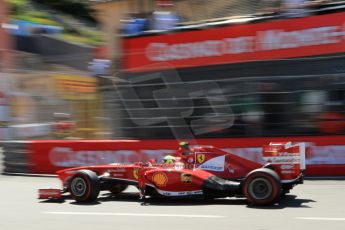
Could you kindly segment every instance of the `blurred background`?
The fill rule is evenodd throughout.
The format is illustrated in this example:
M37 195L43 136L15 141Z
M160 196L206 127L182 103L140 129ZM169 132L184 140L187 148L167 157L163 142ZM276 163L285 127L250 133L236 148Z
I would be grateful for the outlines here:
M130 138L151 139L155 138L228 137L343 135L345 131L344 111L345 107L345 61L344 51L337 48L343 46L343 30L345 2L333 0L326 1L224 0L178 0L172 1L142 0L78 0L0 0L0 140L65 139L109 139ZM217 54L211 55L205 47L188 54L182 52L183 47L167 47L175 43L184 43L189 47L203 39L197 33L207 33L205 40L218 41L236 37L247 40L238 40L239 46L218 61L212 61ZM260 35L260 31L274 31L296 31L294 36L287 34L270 39L276 46L259 51L252 40ZM299 46L279 47L282 43L291 44L300 31ZM148 50L151 44L155 44L154 50ZM249 44L250 48L244 47L240 44ZM207 56L212 63L208 64Z

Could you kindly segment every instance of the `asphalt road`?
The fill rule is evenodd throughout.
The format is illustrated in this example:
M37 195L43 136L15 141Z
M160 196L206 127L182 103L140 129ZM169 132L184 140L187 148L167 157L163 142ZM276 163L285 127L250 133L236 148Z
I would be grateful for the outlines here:
M244 200L238 199L224 199L211 202L193 201L174 201L150 200L145 204L139 201L134 188L129 189L123 197L118 198L110 197L107 193L103 193L98 202L87 205L80 205L69 199L62 202L51 202L37 200L37 189L60 185L56 178L27 177L15 176L0 176L0 230L25 229L29 230L80 229L119 229L123 230L130 229L163 229L181 230L185 229L230 230L258 230L311 229L315 230L336 229L345 230L345 180L339 180L307 181L302 185L297 186L280 204L268 207L249 207Z

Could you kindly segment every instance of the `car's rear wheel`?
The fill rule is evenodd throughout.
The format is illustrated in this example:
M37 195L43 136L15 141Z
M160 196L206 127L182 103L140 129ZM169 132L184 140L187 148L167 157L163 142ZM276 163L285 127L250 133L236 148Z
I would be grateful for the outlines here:
M249 203L255 205L270 205L275 203L279 199L281 190L280 179L276 172L270 169L264 168L260 168L249 173L246 177L244 181L243 188L243 192Z
M69 185L68 189L73 199L78 202L92 202L96 200L99 194L100 190L100 181L96 173L92 171L88 170L80 170L74 174L71 179Z

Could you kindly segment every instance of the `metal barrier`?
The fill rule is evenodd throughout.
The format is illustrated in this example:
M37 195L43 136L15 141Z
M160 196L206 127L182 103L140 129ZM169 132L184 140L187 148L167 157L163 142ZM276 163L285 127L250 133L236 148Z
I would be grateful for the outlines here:
M7 141L2 143L3 167L3 173L30 173L30 169L29 150L28 152L27 146L28 142L26 141Z
M4 172L3 171L4 164L3 157L3 149L1 143L0 145L0 173Z
M177 143L175 139L163 140L150 140L65 140L33 141L8 141L3 143L3 174L53 174L58 170L79 166L94 165L100 165L112 163L123 163L144 162L150 159L160 159L166 155L172 155L176 153ZM345 135L340 136L321 136L285 137L275 138L271 137L257 138L221 138L203 139L193 140L202 145L212 145L235 154L257 162L262 162L262 146L270 142L286 142L291 141L296 143L301 142L307 143L306 160L307 167L306 172L307 176L345 176L345 158L344 154L345 144Z

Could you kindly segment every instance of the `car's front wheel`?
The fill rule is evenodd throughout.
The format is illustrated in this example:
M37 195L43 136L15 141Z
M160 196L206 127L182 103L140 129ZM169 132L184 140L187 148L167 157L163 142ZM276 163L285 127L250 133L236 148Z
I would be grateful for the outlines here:
M100 181L96 173L92 171L88 170L80 170L74 174L71 179L69 185L68 189L73 199L77 201L78 202L92 202L96 200L99 194L100 190Z

